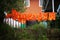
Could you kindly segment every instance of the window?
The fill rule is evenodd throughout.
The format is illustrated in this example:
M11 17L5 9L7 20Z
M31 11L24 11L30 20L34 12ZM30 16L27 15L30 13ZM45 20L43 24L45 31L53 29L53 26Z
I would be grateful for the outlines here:
M25 0L24 2L26 7L30 7L30 0Z
M39 7L42 7L43 5L43 0L39 0Z

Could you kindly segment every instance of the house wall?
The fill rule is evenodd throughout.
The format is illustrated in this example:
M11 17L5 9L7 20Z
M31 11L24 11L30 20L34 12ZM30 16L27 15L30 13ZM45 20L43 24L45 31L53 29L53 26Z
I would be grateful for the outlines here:
M40 13L42 8L40 7L39 6L39 0L30 0L30 7L27 7L25 13Z

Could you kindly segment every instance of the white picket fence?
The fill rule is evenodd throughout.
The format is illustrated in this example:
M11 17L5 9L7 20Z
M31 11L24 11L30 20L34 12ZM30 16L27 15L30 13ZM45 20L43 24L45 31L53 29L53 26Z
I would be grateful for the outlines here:
M5 23L11 26L12 27L17 28L21 27L21 23L17 21L12 19L13 18L5 18L4 20L4 24Z
M18 28L21 27L21 23L17 21L12 19L13 18L4 18L4 23L8 24L10 26L16 28L14 27ZM4 11L4 14L7 15L7 13L8 12Z

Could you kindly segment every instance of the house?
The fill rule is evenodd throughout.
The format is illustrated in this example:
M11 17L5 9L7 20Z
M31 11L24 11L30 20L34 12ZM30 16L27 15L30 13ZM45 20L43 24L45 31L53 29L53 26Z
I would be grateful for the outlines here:
M58 0L26 0L23 2L26 2L26 11L24 12L29 13L40 13L41 11L52 12L52 11L56 12L57 9L59 4L60 4L60 1ZM58 2L58 3L57 4L57 2Z
M34 21L36 23L36 20L41 21L46 19L46 20L48 19L51 20L52 19L52 20L55 20L55 13L51 12L47 14L47 13L42 13L43 10L43 3L44 1L43 0L24 0L24 2L27 5L25 6L26 9L24 13L28 13L28 14L24 14L24 16L23 16L22 12L21 15L19 16L19 14L17 16L16 13L18 13L18 12L16 12L16 10L15 11L12 11L12 14L11 15L13 16L10 18L15 19L10 21L14 21L14 25L13 22L11 23L9 22L9 24L13 24L13 25L18 27L18 24L19 22L22 22L22 24L25 24L26 23L28 25L33 23L34 24ZM30 12L31 14L35 14L35 13L39 15L30 15ZM20 19L17 22L16 19ZM42 19L42 15L44 15ZM8 19L8 21L11 19ZM19 24L19 27L21 24ZM41 14L40 16L39 14ZM22 16L22 18L20 18ZM21 19L23 19L22 21ZM26 21L28 21L27 23ZM52 15L54 15L52 16ZM23 17L25 17L23 18ZM49 17L47 18L47 17ZM31 21L29 22L29 21ZM29 15L28 15L29 14ZM30 15L30 16L29 15ZM49 15L49 16L48 16ZM29 17L28 17L29 16ZM18 18L17 17L18 17ZM33 20L33 21L32 20ZM32 21L32 22L31 22Z
M26 3L26 9L25 13L39 13L43 10L42 9L43 0L27 0L23 1Z

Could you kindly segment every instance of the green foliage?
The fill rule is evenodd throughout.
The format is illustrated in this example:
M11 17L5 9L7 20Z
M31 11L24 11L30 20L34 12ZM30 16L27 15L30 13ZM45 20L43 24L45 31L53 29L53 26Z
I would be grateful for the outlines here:
M39 30L27 29L23 29L19 30L16 30L16 36L18 39L19 40L19 39L22 40L47 40L46 34L45 36L42 32L39 31Z
M60 30L60 14L57 13L56 16L55 24L55 28L59 28Z
M24 12L25 10L24 5L25 7L24 2L24 0L0 0L0 3L3 8L2 10L9 11L11 11L12 8L18 10L16 11Z
M23 29L19 28L20 29L15 28L11 28L9 25L5 24L1 24L0 30L0 34L2 34L0 37L0 40L47 40L46 34L46 30L45 29L41 29L40 27L37 29L37 23L35 26L36 28L34 29L30 29L33 27ZM3 35L2 33L3 33L5 34ZM4 31L2 31L2 30L3 30Z
M9 25L2 23L4 24L0 23L0 40L12 40L12 39L14 36L14 31Z
M0 24L0 40L48 40L48 39L51 39L51 40L54 39L54 40L57 40L57 38L54 38L55 37L57 36L58 38L59 34L60 34L60 29L56 29L56 28L55 29L50 29L48 30L42 27L39 24L36 24L29 27L29 28L21 29L21 28L17 29L17 28L12 28L9 25L6 24ZM50 38L48 36L53 36L53 38ZM35 27L34 26L35 26ZM48 38L47 37L48 37Z
M24 2L24 0L17 0L15 4L15 7L14 7L17 11L24 12L25 10L24 5L25 7Z
M35 30L36 28L36 30L42 28L43 29L47 29L47 24L43 22L39 22L41 23L37 23L33 25L32 25L29 27L27 27Z

